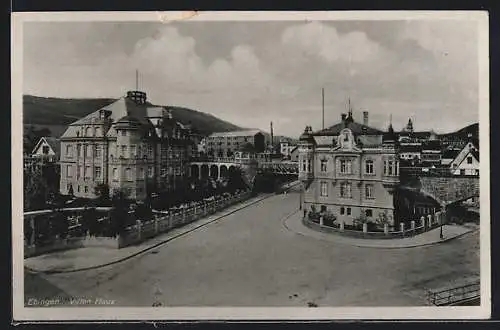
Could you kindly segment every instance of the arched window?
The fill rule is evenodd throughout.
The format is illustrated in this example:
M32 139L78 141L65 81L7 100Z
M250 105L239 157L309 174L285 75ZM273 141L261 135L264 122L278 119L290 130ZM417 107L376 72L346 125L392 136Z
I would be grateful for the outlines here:
M91 127L87 127L85 130L85 136L91 136Z

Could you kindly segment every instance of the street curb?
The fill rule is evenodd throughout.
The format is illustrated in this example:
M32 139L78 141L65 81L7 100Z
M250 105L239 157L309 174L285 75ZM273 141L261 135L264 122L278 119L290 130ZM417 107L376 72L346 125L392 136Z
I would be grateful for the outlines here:
M326 239L320 237L316 237L295 231L291 229L287 226L286 221L300 210L296 210L296 211L282 219L282 224L285 229L294 234L319 240L336 244L347 245L360 248L381 249L391 250L398 249L403 249L423 247L441 244L464 236L473 233L479 229L472 229L468 231L461 234L438 241L431 242L427 243L418 244L403 246L387 246L365 245L361 245L354 243L350 243L343 241L334 241ZM337 234L332 234L332 236L337 236L341 237L346 240L350 239L348 237ZM313 231L315 230L307 227L305 227ZM315 231L319 233L321 232Z
M58 270L38 271L29 267L23 267L26 269L34 273L51 274L55 274L72 273L77 272L97 269L113 265L128 260L145 253L169 242L175 239L190 233L196 230L212 223L245 208L258 203L262 201L276 195L273 193L269 193L260 198L256 200L231 211L221 215L214 219L199 225L195 227L180 233L178 235L174 236L155 244L144 249L122 258L98 265L68 270Z

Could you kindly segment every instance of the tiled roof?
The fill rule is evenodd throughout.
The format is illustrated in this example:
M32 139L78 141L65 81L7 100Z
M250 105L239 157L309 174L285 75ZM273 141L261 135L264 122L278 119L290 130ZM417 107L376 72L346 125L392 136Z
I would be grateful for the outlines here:
M58 139L54 137L45 137L46 142L47 142L55 153L56 155L60 155L60 143L59 139Z
M443 151L442 156L443 159L455 159L460 152L462 150L456 149L447 149Z
M243 130L239 131L220 132L216 132L212 133L209 137L227 137L225 136L232 137L238 137L253 136L257 134L258 133L263 133L259 130Z

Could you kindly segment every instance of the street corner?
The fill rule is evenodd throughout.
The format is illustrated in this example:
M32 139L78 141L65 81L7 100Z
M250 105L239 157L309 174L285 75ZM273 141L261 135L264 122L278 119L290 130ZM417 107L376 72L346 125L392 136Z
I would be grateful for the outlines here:
M337 244L351 245L353 247L379 249L397 249L422 247L444 243L471 233L477 230L475 227L464 226L460 225L445 225L442 230L443 234L443 238L440 237L440 228L436 228L415 236L403 238L380 239L366 238L357 238L348 236L340 232L327 232L320 229L314 229L309 227L304 224L302 215L300 211L296 211L282 219L282 226L288 231L297 235L325 241ZM326 230L331 229L322 227Z

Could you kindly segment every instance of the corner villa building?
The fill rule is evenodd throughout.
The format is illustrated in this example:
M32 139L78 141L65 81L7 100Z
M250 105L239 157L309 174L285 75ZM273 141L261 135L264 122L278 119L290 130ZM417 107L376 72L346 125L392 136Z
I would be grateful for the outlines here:
M302 182L304 191L303 205L305 210L310 210L313 204L318 211L330 211L336 216L337 221L352 225L356 219L365 216L368 221L375 222L377 218L385 214L390 227L394 226L396 217L394 191L399 182L399 159L397 153L397 137L391 124L386 133L368 126L368 114L364 113L364 124L360 124L354 121L351 109L347 115L342 113L342 121L336 125L314 133L308 125L299 140L299 177Z
M187 162L194 146L190 136L190 130L172 118L170 111L164 107L155 106L147 102L146 93L138 91L129 91L126 96L119 99L115 102L96 111L69 125L61 138L61 154L60 163L61 169L60 190L61 194L90 198L96 197L95 189L98 184L108 184L111 195L115 190L122 190L130 199L144 199L149 192L173 190L177 182L187 175Z

